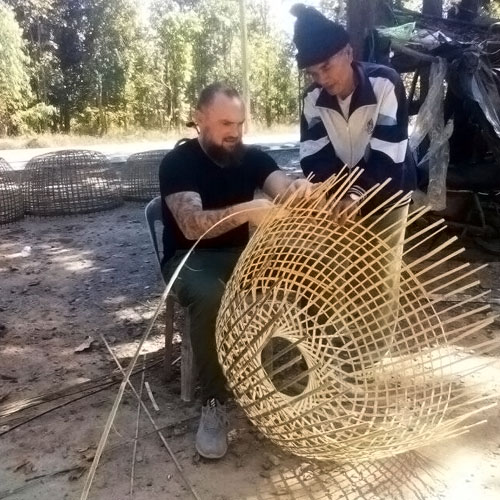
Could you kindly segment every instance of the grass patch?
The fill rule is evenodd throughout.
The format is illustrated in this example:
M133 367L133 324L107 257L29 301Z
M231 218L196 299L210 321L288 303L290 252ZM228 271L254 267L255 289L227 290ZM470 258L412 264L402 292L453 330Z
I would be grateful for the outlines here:
M194 137L196 134L194 130L185 128L185 129L175 131L147 130L138 129L133 131L112 131L102 136L52 133L24 136L6 137L0 138L0 150L15 149L32 149L36 148L71 147L86 145L113 143L148 142L175 141L184 137ZM297 133L298 138L298 125L294 124L290 125L286 124L273 126L271 129L265 127L258 123L252 123L251 132L246 135L286 134Z

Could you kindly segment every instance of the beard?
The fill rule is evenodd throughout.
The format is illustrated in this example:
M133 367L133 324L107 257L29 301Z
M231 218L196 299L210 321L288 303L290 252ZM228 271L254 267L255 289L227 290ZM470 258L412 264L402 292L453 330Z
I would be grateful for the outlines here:
M246 150L244 144L240 141L234 143L232 148L229 149L221 145L216 144L208 138L204 140L200 140L202 147L205 152L214 162L223 167L228 167L240 164Z

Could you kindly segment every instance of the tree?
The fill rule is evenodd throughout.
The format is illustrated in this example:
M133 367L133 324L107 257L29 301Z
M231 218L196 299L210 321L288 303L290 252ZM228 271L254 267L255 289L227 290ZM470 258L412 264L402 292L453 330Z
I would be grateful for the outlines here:
M97 108L99 119L97 124L99 133L105 133L108 129L108 121L109 115L115 125L127 127L131 94L127 95L127 83L131 77L133 56L139 49L139 42L140 32L136 7L132 0L91 0L89 12L89 27L86 35L84 64L85 68L85 87L88 93L84 98L86 103Z
M0 33L2 33L2 50L0 50L0 135L16 132L15 115L23 108L27 107L30 95L28 68L28 58L24 51L24 43L22 39L22 32L16 20L12 9L0 2Z
M17 21L23 31L23 35L32 70L30 75L32 91L37 101L48 103L50 99L50 90L51 82L57 78L57 61L55 55L56 46L54 42L53 31L58 19L57 0L26 0L21 2L17 0L3 0L6 4L11 6L15 13Z
M340 22L344 22L346 13L346 2L349 0L320 0L319 7L322 12L327 13L331 17L336 20Z
M347 3L347 28L349 32L354 52L355 58L362 58L364 41L368 33L376 26L391 26L394 21L391 8L392 4L392 0L349 0Z
M138 15L138 0L2 0L13 6L23 37L28 56L18 68L32 68L30 84L33 100L28 103L29 88L24 77L23 111L11 116L33 130L40 131L47 129L48 124L57 130L66 132L105 133L110 127L125 128L129 126L177 128L188 119L201 89L215 80L224 80L241 90L242 70L238 0L152 0L151 20ZM250 60L250 87L254 94L251 104L256 120L270 124L297 119L298 77L291 40L279 29L279 22L270 18L270 0L248 0L247 18ZM20 99L1 100L0 106L7 102L21 109ZM345 2L329 1L341 8Z
M443 0L423 0L423 5L422 12L425 14L432 15L438 17L442 17L443 11Z
M162 53L163 69L163 82L165 89L163 106L167 116L167 124L173 127L178 127L185 122L189 115L189 93L195 74L194 57L194 45L192 41L196 40L202 30L200 19L193 11L179 12L167 14L161 21L159 35Z

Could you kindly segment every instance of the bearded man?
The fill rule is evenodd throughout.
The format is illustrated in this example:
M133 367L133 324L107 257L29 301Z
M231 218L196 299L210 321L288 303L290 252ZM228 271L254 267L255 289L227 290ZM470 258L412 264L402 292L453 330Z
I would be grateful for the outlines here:
M242 141L242 131L245 118L245 109L242 99L236 90L222 83L213 83L201 92L196 110L195 121L199 128L199 137L185 142L167 154L160 166L160 189L163 206L164 230L164 255L161 269L167 279L197 239L203 237L174 283L174 290L182 305L188 307L190 318L190 335L202 393L202 414L196 438L196 450L205 458L221 458L227 451L227 420L225 403L227 396L224 377L217 357L215 337L215 322L224 288L241 253L249 239L249 224L258 225L274 204L267 199L254 199L255 190L260 189L271 198L295 193L299 196L309 196L312 184L303 179L293 181L282 172L272 158L258 149L245 146Z

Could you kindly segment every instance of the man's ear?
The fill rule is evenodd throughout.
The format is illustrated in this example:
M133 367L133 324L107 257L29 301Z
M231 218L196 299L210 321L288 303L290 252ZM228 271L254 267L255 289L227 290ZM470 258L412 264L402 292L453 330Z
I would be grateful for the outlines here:
M204 118L204 114L201 110L197 109L196 109L193 116L194 121L199 127L202 123L203 125Z
M351 63L353 60L353 51L352 46L348 43L346 46L345 50L349 60Z

